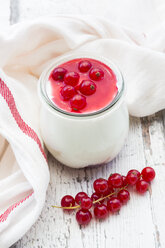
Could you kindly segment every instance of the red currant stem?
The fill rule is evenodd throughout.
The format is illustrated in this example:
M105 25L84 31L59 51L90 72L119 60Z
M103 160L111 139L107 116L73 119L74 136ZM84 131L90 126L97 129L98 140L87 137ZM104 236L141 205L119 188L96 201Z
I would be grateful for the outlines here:
M118 192L114 192L106 196L102 197L95 201L93 201L93 204L97 203L113 195L114 195L119 192L119 191L124 189L127 188L128 185L127 185L123 187L118 190Z
M117 192L114 192L106 196L100 198L94 201L93 200L93 204L97 203L113 195L117 193ZM52 207L56 208L67 209L65 210L69 209L67 210L72 209L76 209L82 207L79 205L75 205L77 206L70 207L66 207L56 206L52 206ZM128 184L127 185L119 189L118 191L119 193L119 191L124 189L127 188Z
M80 205L72 206L74 207L68 207L54 206L53 205L51 206L55 208L68 209L75 209L80 208Z

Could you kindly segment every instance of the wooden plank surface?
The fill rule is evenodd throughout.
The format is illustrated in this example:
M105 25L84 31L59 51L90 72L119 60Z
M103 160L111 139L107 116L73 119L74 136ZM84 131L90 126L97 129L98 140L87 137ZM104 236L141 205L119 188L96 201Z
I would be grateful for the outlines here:
M165 204L164 190L165 184L165 137L164 133L165 121L165 115L163 111L146 118L131 118L129 135L124 147L118 156L110 163L101 167L84 169L77 170L68 168L60 164L49 154L48 158L51 175L51 180L49 186L45 205L41 215L36 223L21 240L20 239L12 248L47 248L51 247L60 248L89 248L93 247L104 248L143 248L147 247L154 248L165 248L164 224L165 222L164 208ZM51 204L59 204L62 195L70 193L74 195L79 191L85 191L91 195L92 189L92 181L99 177L108 177L110 173L117 172L125 174L129 169L134 168L141 170L146 164L154 167L157 173L157 177L150 191L144 196L140 196L132 192L130 202L122 208L120 214L112 215L105 221L93 221L87 228L79 228L75 220L74 213L65 214L60 210L51 208ZM113 12L108 0L97 1L91 0L86 0L82 1L72 0L16 0L6 1L0 0L3 3L0 10L4 15L2 19L7 24L29 19L33 19L37 16L60 14L97 14L109 17L113 17ZM134 9L134 1L131 1L130 9ZM116 1L116 8L118 8L118 1ZM151 1L146 0L149 6Z

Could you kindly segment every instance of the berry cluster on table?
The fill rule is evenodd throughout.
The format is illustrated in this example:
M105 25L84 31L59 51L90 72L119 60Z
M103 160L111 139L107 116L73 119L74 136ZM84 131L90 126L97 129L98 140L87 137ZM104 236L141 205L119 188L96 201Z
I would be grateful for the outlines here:
M137 169L133 169L128 172L126 176L124 176L118 173L114 173L109 176L108 180L101 178L95 180L93 184L94 192L90 197L84 192L80 192L74 197L70 195L65 195L61 200L61 207L53 206L54 207L61 208L66 211L70 211L75 209L79 209L76 213L76 218L77 222L81 225L87 225L91 221L92 217L91 210L93 206L93 214L95 218L99 219L103 219L107 218L109 213L114 213L119 211L122 206L127 203L130 197L129 189L132 185L139 194L144 194L149 188L151 182L155 177L155 172L153 168L149 167L145 167L140 173Z

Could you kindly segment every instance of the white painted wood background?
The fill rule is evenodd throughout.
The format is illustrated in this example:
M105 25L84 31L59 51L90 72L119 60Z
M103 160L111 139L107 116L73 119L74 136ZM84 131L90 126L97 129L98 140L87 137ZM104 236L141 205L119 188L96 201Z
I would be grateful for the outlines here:
M130 132L125 146L116 159L107 165L97 168L92 168L77 170L65 167L59 163L50 155L48 155L51 178L48 190L45 206L39 219L22 239L17 242L12 248L49 248L53 247L58 248L125 248L165 248L165 146L165 112L162 111L152 116L145 118L131 118L130 123ZM144 196L140 196L135 193L131 193L131 199L129 203L121 209L120 213L116 215L112 215L105 221L100 221L93 220L90 225L85 228L79 228L75 220L74 213L68 214L64 214L61 210L52 208L51 204L59 204L61 196L72 193L74 195L79 191L86 191L91 194L93 180L99 177L108 177L110 173L117 172L124 174L131 168L136 168L140 170L147 165L152 166L156 169L157 176L150 191ZM106 17L113 16L113 11L109 4L109 0L45 0L0 0L0 28L23 20L35 18L39 16L59 14L98 14ZM122 4L129 4L129 7L135 10L134 1L125 0ZM147 20L139 20L147 29ZM146 0L149 8L154 1L152 0ZM123 18L123 23L126 17L124 15L116 18ZM116 0L116 12L118 7L118 0ZM133 15L133 11L130 11L130 15Z

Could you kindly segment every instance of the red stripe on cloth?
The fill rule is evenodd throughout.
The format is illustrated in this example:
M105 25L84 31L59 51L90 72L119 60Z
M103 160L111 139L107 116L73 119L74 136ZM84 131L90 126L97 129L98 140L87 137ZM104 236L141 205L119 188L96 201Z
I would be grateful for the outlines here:
M22 203L26 201L26 200L30 198L30 195L31 197L33 193L32 193L29 195L28 196L17 203L16 203L11 206L1 215L0 216L0 222L3 222L7 220L7 218L12 211L18 206Z
M35 131L24 122L19 113L16 106L14 98L11 92L7 86L1 78L0 79L0 93L7 103L12 115L14 118L18 126L22 131L23 133L27 135L31 138L37 143L42 154L46 160L47 161L46 155L43 149L40 141ZM18 206L30 197L33 193L31 193L31 194L17 203L14 204L7 209L0 217L0 222L4 222L12 211Z
M38 144L39 148L46 160L47 160L46 155L43 149L40 141L35 131L24 122L19 113L16 106L14 98L11 92L5 83L0 78L0 93L4 99L5 99L16 122L19 127L23 132L24 133L30 137Z

